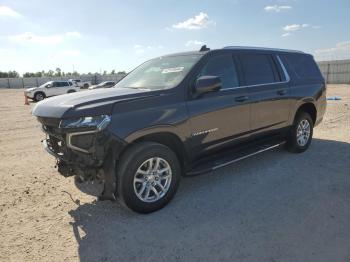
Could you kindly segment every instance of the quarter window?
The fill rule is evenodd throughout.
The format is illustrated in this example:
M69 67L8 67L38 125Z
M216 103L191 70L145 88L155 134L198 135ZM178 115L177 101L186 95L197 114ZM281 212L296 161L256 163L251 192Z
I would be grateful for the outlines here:
M231 55L217 55L217 56L210 57L207 63L203 68L200 74L200 76L216 76L220 77L222 84L222 89L232 88L240 86L239 85L239 83L237 71L233 59Z
M289 55L284 55L287 59L290 68L294 71L298 78L311 79L322 79L322 76L319 69L312 56L311 55L299 54L291 54Z
M267 55L262 55L258 54L256 55L241 55L240 58L241 63L246 85L253 85L273 83L277 81L275 77L273 61L272 62L271 56Z

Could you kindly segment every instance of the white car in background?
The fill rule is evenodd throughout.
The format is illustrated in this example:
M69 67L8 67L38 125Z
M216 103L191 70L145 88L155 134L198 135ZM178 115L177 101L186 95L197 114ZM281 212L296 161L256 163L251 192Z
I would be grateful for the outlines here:
M89 90L103 88L110 88L116 85L116 82L114 81L105 81L103 82L99 83L101 84L91 86L90 85Z
M80 79L69 79L68 81L72 82L72 83L77 85L78 86L82 89L87 89L91 86L91 82L87 81L85 81L85 82Z
M38 87L27 88L25 92L27 97L34 100L35 101L40 101L48 97L80 91L80 87L76 85L69 81L50 81Z

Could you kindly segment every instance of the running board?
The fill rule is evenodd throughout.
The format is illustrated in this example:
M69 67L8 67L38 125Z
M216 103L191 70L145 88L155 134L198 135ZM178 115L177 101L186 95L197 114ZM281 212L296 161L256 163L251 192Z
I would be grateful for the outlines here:
M210 172L229 165L250 157L254 156L259 154L276 148L284 144L285 144L285 140L275 140L273 141L267 142L256 145L251 145L244 148L229 151L223 154L216 156L212 159L207 158L200 161L185 175L189 176L194 176Z

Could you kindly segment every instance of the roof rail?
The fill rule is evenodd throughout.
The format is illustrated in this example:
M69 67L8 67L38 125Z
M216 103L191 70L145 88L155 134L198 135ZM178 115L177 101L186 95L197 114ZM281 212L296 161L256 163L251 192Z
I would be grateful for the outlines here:
M252 50L261 50L272 51L287 52L300 53L304 53L304 52L297 50L282 49L278 48L274 48L258 47L239 46L225 46L227 47L223 47L223 49L235 49Z

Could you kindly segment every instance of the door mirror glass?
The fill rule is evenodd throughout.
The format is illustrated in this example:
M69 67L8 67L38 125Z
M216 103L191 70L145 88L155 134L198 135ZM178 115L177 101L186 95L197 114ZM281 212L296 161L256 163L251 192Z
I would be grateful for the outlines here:
M216 76L201 76L196 80L195 89L197 94L203 94L205 93L217 91L221 89L221 85L222 85L220 77Z
M50 84L46 85L46 88L51 88L52 86L53 85Z

